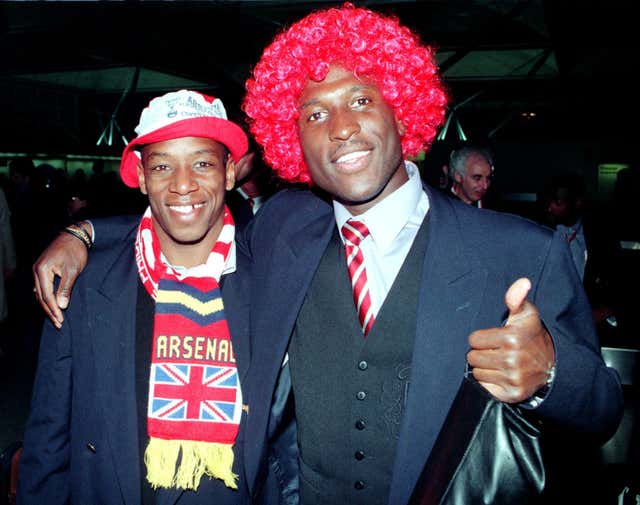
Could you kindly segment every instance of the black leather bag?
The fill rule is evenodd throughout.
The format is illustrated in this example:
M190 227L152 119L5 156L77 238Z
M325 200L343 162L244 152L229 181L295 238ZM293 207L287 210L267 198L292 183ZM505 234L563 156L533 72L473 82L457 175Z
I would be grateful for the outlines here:
M526 418L526 412L514 405L503 403L496 399L468 374L463 381L413 493L410 505L471 505L482 504L507 505L535 503L543 491L545 483L545 468L543 462L539 428L536 423Z

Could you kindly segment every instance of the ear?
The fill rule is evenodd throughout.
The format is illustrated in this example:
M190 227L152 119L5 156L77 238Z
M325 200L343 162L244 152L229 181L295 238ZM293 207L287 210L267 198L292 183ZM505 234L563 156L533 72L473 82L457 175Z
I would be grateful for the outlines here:
M228 191L234 188L235 183L236 179L237 165L234 161L231 155L229 155L226 162L225 171L225 189Z
M247 178L252 171L255 154L254 152L247 152L235 165L235 181L242 182L246 178Z
M402 137L404 136L406 132L406 128L400 119L396 118L396 125L399 136Z
M147 195L148 193L147 194L146 182L144 172L144 168L141 161L140 160L137 164L137 173L139 185L139 190L140 188L141 193Z
M457 171L455 171L453 172L454 180L458 183L462 183L463 179L462 175Z

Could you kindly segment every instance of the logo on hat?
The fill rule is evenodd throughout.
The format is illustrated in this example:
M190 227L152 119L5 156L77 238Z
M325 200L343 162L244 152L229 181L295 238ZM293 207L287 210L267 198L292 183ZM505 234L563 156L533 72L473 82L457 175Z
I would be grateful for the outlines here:
M225 145L236 162L247 152L248 142L246 135L238 125L228 120L225 108L219 99L188 90L180 90L154 98L142 112L139 123L135 129L137 136L125 148L120 168L120 172L123 182L128 186L135 188L138 184L136 167L140 158L135 149L147 144L185 137L200 137L209 138Z
M174 108L177 101L177 97L176 99L173 99L167 100L167 105L169 108L167 115L168 118L172 118L176 117L178 113Z
M227 115L221 100L188 90L181 90L176 92L172 92L160 97L154 98L142 112L139 123L135 130L139 136L146 135L176 121L198 117L210 117L227 120Z

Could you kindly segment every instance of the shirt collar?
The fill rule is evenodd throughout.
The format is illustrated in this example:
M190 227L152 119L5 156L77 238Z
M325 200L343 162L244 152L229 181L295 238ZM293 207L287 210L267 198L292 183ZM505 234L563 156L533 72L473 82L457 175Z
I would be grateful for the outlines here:
M249 197L245 191L240 187L238 187L234 190L237 192L245 199L248 199Z
M583 228L582 222L582 218L580 217L578 217L578 218L572 227L575 230L579 233L581 233Z
M582 220L580 216L576 221L576 222L569 226L562 224L561 223L556 226L556 229L563 231L575 231L579 234L582 233Z
M409 179L392 193L357 218L365 223L376 246L380 251L384 251L391 245L398 234L410 220L417 207L423 193L422 181L417 166L409 161L404 161L405 167ZM334 200L333 204L336 223L340 231L347 220L354 217L342 204ZM420 223L428 208L428 204L420 219ZM393 215L393 219L388 218Z
M451 193L457 198L464 203L467 204L467 202L462 199L455 189L455 185L452 185L450 189ZM478 200L478 201L470 203L469 205L476 206L474 207L482 208L482 200Z
M181 279L187 276L194 277L199 277L207 274L203 270L208 267L204 264L199 265L189 268L177 265L171 265L167 258L161 251L161 259L164 264L172 268L179 276ZM234 239L231 243L229 254L221 275L224 275L235 272L236 268L236 245Z

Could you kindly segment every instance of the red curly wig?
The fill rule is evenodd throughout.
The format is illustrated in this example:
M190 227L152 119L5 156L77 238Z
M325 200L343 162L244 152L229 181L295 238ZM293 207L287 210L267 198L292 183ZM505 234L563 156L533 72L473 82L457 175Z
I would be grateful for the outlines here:
M384 15L348 3L343 6L314 12L294 24L287 30L279 34L263 53L246 84L247 92L243 104L253 136L263 149L265 161L272 167L280 178L292 182L312 183L301 148L297 126L298 112L297 101L308 80L321 81L326 77L330 64L336 63L360 76L372 79L407 130L401 141L404 156L411 156L429 147L445 117L447 94L438 74L433 48L423 45L416 34L400 24L397 18Z

